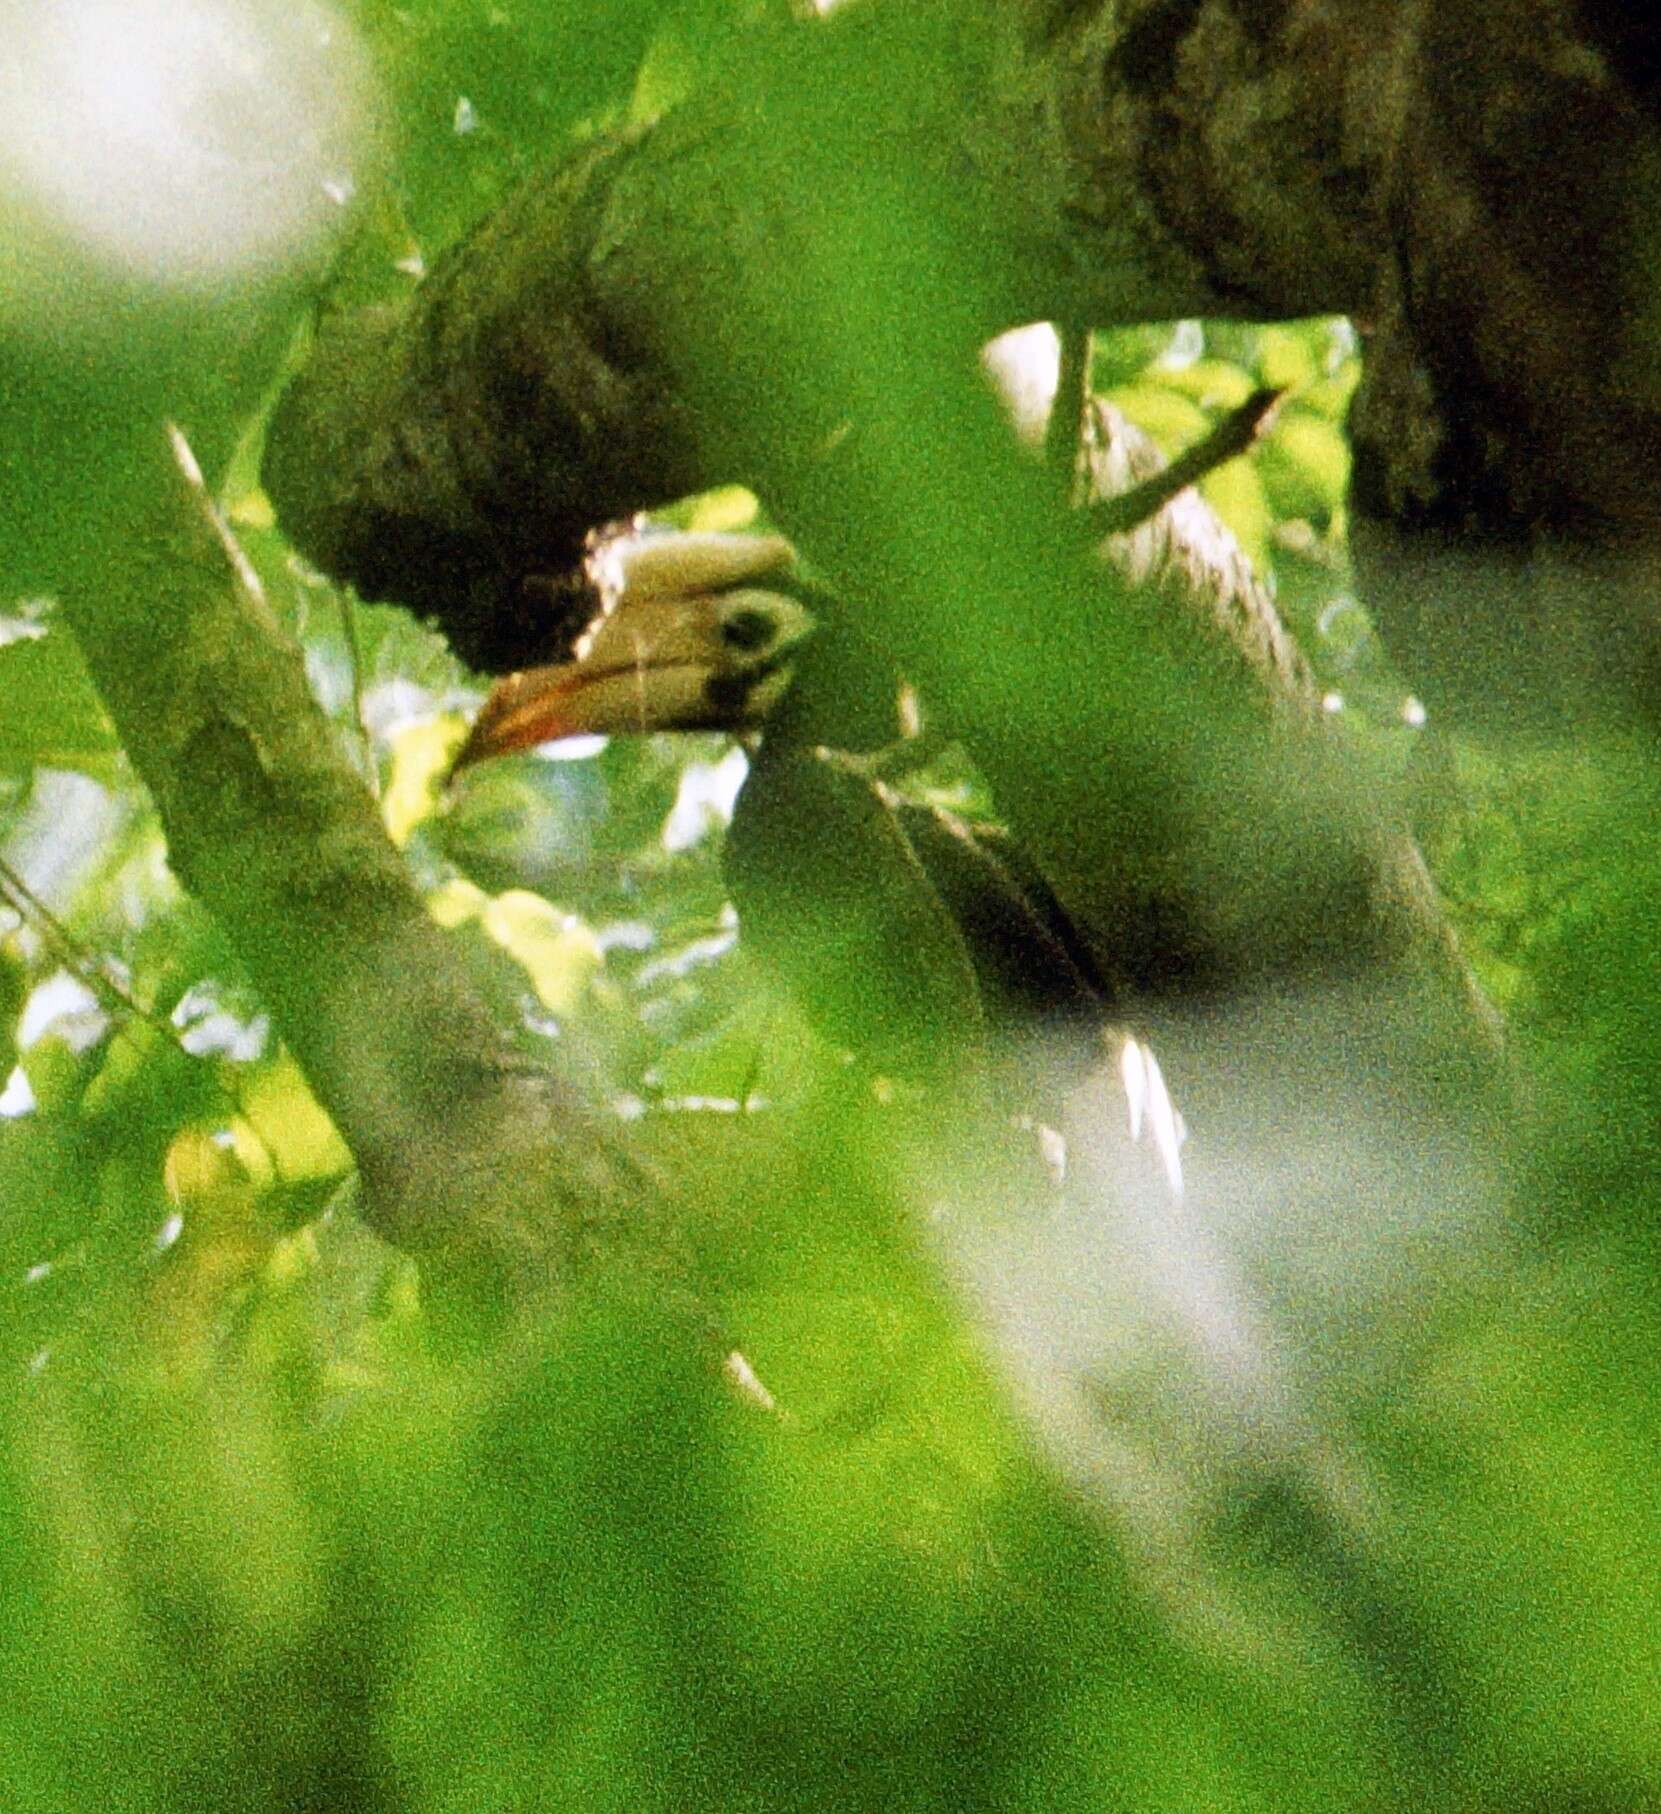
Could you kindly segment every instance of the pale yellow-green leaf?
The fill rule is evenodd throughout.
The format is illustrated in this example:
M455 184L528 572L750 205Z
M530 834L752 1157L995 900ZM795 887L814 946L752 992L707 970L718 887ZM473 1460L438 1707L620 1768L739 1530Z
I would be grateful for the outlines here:
M748 528L756 521L759 505L754 493L740 485L719 486L688 501L686 526L689 531L704 533L737 532Z
M1257 379L1239 366L1221 359L1210 358L1198 360L1187 366L1159 373L1158 383L1180 392L1208 411L1227 411L1240 407L1258 386Z
M237 1159L251 1180L256 1190L262 1193L268 1190L277 1182L276 1167L274 1156L259 1133L245 1117L236 1115L229 1118L218 1131L230 1143ZM230 1081L226 1092L235 1099L239 1081Z
M1334 422L1342 422L1360 378L1360 361L1352 358L1345 361L1335 373L1313 385L1300 394L1299 401L1302 406Z
M486 933L524 968L540 1001L554 1014L570 1014L582 1003L603 963L603 954L591 929L577 916L556 907L526 890L509 890L491 900L480 917Z
M195 1127L181 1130L170 1143L163 1165L163 1180L168 1199L183 1213L187 1233L193 1241L206 1237L215 1240L243 1238L257 1232L259 1188L230 1141L218 1139L215 1132Z
M1148 381L1121 387L1110 393L1108 400L1121 410L1127 419L1150 436L1167 456L1175 456L1203 438L1212 426L1211 418L1191 398L1164 384Z
M1234 534L1253 563L1261 570L1267 558L1268 540L1274 520L1260 475L1252 459L1239 457L1207 474L1200 487L1202 495Z
M1261 448L1258 464L1269 499L1277 516L1325 519L1342 500L1348 480L1349 454L1346 439L1337 425L1313 413L1299 409L1288 412Z
M452 929L479 917L491 899L478 885L456 876L427 895L425 903L429 915L442 927Z
M211 1131L188 1127L177 1134L170 1144L164 1163L164 1186L171 1201L182 1207L235 1192L246 1195L251 1177L231 1142L218 1140Z
M285 1053L256 1067L239 1081L238 1097L247 1120L269 1153L278 1176L288 1184L342 1175L350 1169L353 1160L333 1123L312 1094L297 1064Z
M437 811L440 787L466 734L465 722L456 714L442 714L413 725L401 732L393 743L391 772L382 802L383 819L391 841L401 849L417 825Z
M276 524L275 513L269 498L262 488L255 486L234 499L227 506L226 514L230 522L239 529L272 530Z
M1315 383L1322 374L1308 331L1293 327L1266 327L1260 335L1258 345L1258 371L1263 384L1276 388L1297 392Z

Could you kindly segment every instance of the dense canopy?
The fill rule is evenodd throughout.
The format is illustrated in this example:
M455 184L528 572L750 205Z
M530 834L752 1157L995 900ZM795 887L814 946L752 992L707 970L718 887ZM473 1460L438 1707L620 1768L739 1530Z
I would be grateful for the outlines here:
M1661 1524L1656 1520L1657 728L1657 34L1628 9L1559 0L1165 0L616 4L60 0L0 14L0 1434L0 1731L17 1808L1644 1808L1661 1792Z

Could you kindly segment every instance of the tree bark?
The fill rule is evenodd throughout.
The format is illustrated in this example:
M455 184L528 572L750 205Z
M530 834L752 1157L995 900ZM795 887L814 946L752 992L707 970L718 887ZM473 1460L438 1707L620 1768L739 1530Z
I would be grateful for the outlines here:
M530 182L439 262L412 304L334 320L274 424L266 474L290 533L320 564L366 592L446 611L464 655L489 668L524 573L569 566L589 525L723 478L803 463L860 403L857 374L818 384L802 368L816 348L802 307L834 315L838 297L826 252L883 171L920 242L891 245L893 313L963 349L1016 322L1044 318L1099 325L1200 315L1283 316L1364 309L1378 280L1385 103L1375 98L1393 43L1353 7L1303 7L1274 30L1216 2L1047 9L1003 0L959 0L922 22L891 8L757 38L742 66L654 126L594 142ZM720 374L686 368L712 334L740 368ZM726 393L712 420L699 389ZM849 193L847 158L870 176Z
M590 1250L622 1253L615 1219L625 1204L639 1218L647 1192L610 1131L562 1082L509 1050L453 941L430 919L366 789L309 692L300 650L279 627L208 504L199 480L165 470L159 432L151 472L128 494L149 499L102 541L96 572L66 586L62 600L126 750L153 794L177 877L218 919L360 1167L366 1220L384 1238L420 1256L438 1290L493 1304L567 1284Z
M487 667L518 665L537 634L524 575L566 565L593 521L722 479L749 479L971 746L1010 817L1082 924L1099 929L1126 973L1155 992L1217 993L1267 978L1425 957L1424 877L1379 830L1375 798L1331 738L1265 722L1261 678L1224 662L1193 615L1148 613L1056 519L1050 489L1009 446L972 374L971 348L1009 321L1044 315L1096 322L1204 312L1265 316L1365 306L1388 259L1380 229L1417 14L1411 6L1163 4L1054 11L987 2L927 16L884 7L757 40L747 64L651 129L589 146L521 190L440 263L406 309L336 323L274 421L265 470L285 525L315 560L365 589L436 611L463 656Z
M1101 324L1184 316L1355 313L1367 334L1367 376L1355 409L1357 556L1366 597L1399 664L1449 715L1566 725L1609 704L1653 716L1661 684L1661 624L1651 601L1661 533L1650 479L1661 444L1661 390L1650 351L1661 176L1655 129L1661 27L1576 0L1122 0L960 0L921 19L890 6L757 37L744 64L652 129L594 146L527 187L445 260L408 310L337 324L275 425L268 476L286 523L321 565L376 594L443 611L462 654L488 668L527 623L519 578L568 564L586 525L717 478L760 477L781 491L843 422L868 412L871 358L955 348L1023 319ZM828 333L847 297L834 248L849 234L878 256L882 297L862 300L869 332Z

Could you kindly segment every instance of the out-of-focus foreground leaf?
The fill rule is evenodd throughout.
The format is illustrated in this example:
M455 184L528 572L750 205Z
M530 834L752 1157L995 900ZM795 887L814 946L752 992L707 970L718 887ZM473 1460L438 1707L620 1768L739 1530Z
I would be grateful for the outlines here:
M242 470L228 500L272 598L425 895L526 1054L564 1062L691 1191L664 1239L698 1282L698 1304L604 1280L480 1356L445 1345L412 1268L358 1222L349 1155L269 1026L236 957L167 876L154 825L58 619L34 612L44 549L94 568L138 446L193 343L161 327L77 358L42 346L30 382L44 404L18 504L30 531L1 582L0 783L0 949L0 1736L11 1808L962 1809L1616 1809L1650 1806L1661 1778L1661 1533L1654 1506L1658 1008L1654 758L1623 748L1535 766L1462 755L1436 856L1484 975L1501 988L1537 1086L1521 1175L1496 1182L1482 1226L1414 1218L1445 1157L1396 1124L1320 1148L1317 1097L1257 1102L1231 1077L1260 1142L1232 1153L1238 1227L1191 1230L1172 1209L1148 1242L1180 1262L1164 1296L1141 1286L1145 1250L1091 1278L1044 1187L1040 1134L1013 1136L983 1099L880 1075L811 1032L734 932L715 849L745 757L706 741L638 740L437 785L475 686L431 636L394 609L351 605L291 557ZM560 133L696 83L734 26L723 11L362 4L352 9L383 71L400 150L337 274L345 293L392 297ZM1095 382L1175 452L1261 384L1291 386L1276 430L1206 492L1263 563L1331 698L1396 773L1419 734L1346 580L1342 502L1353 336L1330 320L1269 329L1183 323L1098 337ZM1001 467L974 446L913 491L879 445L848 518L904 580L947 573L962 637L999 638L1005 607L963 554L962 508ZM1294 1403L1329 1439L1317 1479L1205 1446L1239 1381L1177 1378L1196 1303L1226 1354L1238 1302L1270 1309ZM914 348L881 342L871 309L916 198L890 197L846 307L853 392L906 391ZM1111 663L1101 688L1033 702L1018 641L1005 652L1010 737L1034 709L1156 717L1169 703ZM1026 1387L1054 1356L1098 1340L1108 1352L1083 1440L1069 1448ZM1310 1203L1342 1161L1373 1185L1322 1217L1251 1226L1256 1186L1297 1172ZM777 1401L771 1414L724 1385L711 1320ZM904 992L904 954L843 1010L850 1026ZM939 442L989 432L990 414L934 419L924 390L910 399ZM1202 1117L1184 1152L1198 1178L1219 1145ZM1194 760L1229 763L1214 726L1192 725ZM251 431L241 413L206 425L223 451ZM1044 1240L1056 1242L1059 1275L1032 1285ZM1374 1153L1419 1156L1407 1184ZM977 1279L973 1253L1016 1257Z

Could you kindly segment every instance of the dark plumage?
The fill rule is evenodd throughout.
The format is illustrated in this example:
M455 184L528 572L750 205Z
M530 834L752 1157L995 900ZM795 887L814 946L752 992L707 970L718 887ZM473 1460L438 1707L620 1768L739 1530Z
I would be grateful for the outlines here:
M795 569L789 546L776 537L678 536L630 522L593 537L583 573L593 615L563 660L518 672L497 683L457 763L459 768L566 734L681 729L767 730L734 815L724 865L749 943L779 971L822 1031L878 1068L922 1077L952 1069L967 1055L1058 1034L1085 1068L1098 1062L1109 994L1088 949L1043 877L1002 831L910 799L893 781L910 759L897 676L889 665ZM810 595L819 612L815 634L805 602Z

